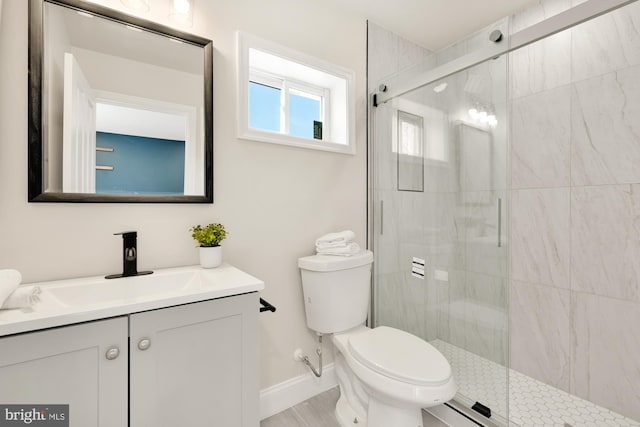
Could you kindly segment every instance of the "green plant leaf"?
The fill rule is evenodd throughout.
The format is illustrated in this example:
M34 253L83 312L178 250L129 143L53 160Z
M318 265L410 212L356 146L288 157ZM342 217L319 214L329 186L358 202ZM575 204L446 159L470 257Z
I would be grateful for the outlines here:
M192 238L198 242L199 246L204 247L208 247L219 246L221 241L225 239L227 235L227 232L222 224L217 223L213 223L205 226L197 225L190 229Z

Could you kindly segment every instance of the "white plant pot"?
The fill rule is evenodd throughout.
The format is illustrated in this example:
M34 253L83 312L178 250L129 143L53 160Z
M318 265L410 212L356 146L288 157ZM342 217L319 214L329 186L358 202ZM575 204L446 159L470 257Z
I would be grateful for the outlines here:
M222 262L222 246L215 246L213 247L199 247L200 265L204 268L214 268L219 266Z

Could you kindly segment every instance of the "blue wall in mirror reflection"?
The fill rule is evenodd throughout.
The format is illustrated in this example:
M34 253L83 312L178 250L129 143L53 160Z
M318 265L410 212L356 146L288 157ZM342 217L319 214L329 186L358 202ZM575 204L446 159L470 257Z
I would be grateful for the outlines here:
M183 195L184 191L185 142L181 141L141 137L101 132L96 132L96 145L100 147L113 148L113 152L96 151L96 165L113 166L113 171L103 170L96 170L96 193L109 194L131 193L142 194Z

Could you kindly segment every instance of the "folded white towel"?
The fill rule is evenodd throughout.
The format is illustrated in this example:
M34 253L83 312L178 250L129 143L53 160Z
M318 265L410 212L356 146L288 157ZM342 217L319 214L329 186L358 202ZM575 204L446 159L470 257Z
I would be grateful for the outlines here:
M27 308L32 306L36 303L40 301L40 296L41 290L39 286L24 286L17 289L6 299L0 307L0 309L8 309Z
M329 233L321 237L316 240L316 248L320 245L334 244L347 244L353 242L355 238L355 233L350 230L344 230L344 231L332 233Z
M344 242L326 243L322 243L316 244L316 250L330 249L333 248L343 248L350 244L354 242L350 241L348 242Z
M357 243L353 242L348 244L343 247L338 247L323 249L318 249L316 254L327 255L351 256L356 254L360 252L360 247Z
M7 269L3 270L0 270L0 306L2 306L3 302L17 289L21 282L22 277L19 271L11 269Z

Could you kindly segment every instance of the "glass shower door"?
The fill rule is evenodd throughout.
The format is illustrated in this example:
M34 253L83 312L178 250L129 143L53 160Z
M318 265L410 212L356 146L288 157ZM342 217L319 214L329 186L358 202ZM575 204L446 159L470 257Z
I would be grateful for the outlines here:
M507 282L508 273L507 222L507 159L508 155L506 61L504 56L448 77L376 106L372 114L374 201L373 249L375 253L374 290L374 324L392 326L412 333L428 341L442 352L451 364L459 389L456 401L471 408L477 402L492 410L492 419L507 422L508 337Z

